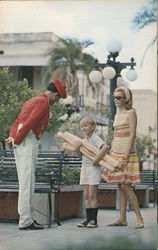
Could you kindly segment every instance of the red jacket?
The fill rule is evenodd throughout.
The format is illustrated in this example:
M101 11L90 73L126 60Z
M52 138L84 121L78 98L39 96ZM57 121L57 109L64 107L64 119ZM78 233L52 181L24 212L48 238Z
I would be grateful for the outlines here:
M37 139L38 140L39 140L41 136L46 129L48 124L49 118L49 104L47 95L44 93L30 99L23 104L21 112L18 116L10 130L10 132L9 136L13 137L14 138L14 142L15 144L19 144L24 138L28 133L31 129L33 131ZM21 122L23 125L21 129L17 132L18 126Z

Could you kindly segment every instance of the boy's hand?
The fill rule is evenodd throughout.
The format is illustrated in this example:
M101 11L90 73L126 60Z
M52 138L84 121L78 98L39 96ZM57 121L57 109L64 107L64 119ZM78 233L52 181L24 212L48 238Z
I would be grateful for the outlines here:
M96 158L93 160L93 165L96 166L98 166L99 162Z
M74 150L77 151L78 151L83 144L81 141L75 141L74 144Z
M124 171L126 167L128 162L126 161L122 161L119 165L119 170L120 168L121 172L125 172Z

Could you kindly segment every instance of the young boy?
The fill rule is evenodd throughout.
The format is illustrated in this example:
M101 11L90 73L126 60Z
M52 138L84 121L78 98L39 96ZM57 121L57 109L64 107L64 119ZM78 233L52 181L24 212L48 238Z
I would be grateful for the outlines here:
M80 151L80 147L83 143L76 143L75 146L75 150L79 158L82 159L82 165L80 177L80 184L83 185L85 201L86 208L87 220L81 223L77 224L78 227L83 227L94 228L98 227L97 219L98 207L97 191L99 183L101 179L101 168L98 164L99 161L103 158L106 153L107 149L107 146L103 140L95 133L96 125L95 121L91 118L90 117L86 117L82 119L80 124L82 132L86 137L83 139L99 149L99 152L94 161L83 155Z

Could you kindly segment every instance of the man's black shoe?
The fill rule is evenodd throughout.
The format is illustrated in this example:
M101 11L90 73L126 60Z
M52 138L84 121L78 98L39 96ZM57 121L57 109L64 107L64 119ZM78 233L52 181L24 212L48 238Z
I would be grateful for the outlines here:
M40 230L44 228L42 225L38 225L33 222L32 224L26 227L19 227L19 230Z
M34 223L39 226L44 227L42 225L35 220L33 220Z

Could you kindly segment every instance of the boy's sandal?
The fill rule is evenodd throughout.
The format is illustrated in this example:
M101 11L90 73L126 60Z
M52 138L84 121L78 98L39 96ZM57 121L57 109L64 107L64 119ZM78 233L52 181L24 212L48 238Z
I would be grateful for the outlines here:
M106 225L109 226L127 226L127 223L125 224L121 222L117 221L116 222Z
M136 224L135 229L139 229L144 228L144 223L139 222L139 223Z

